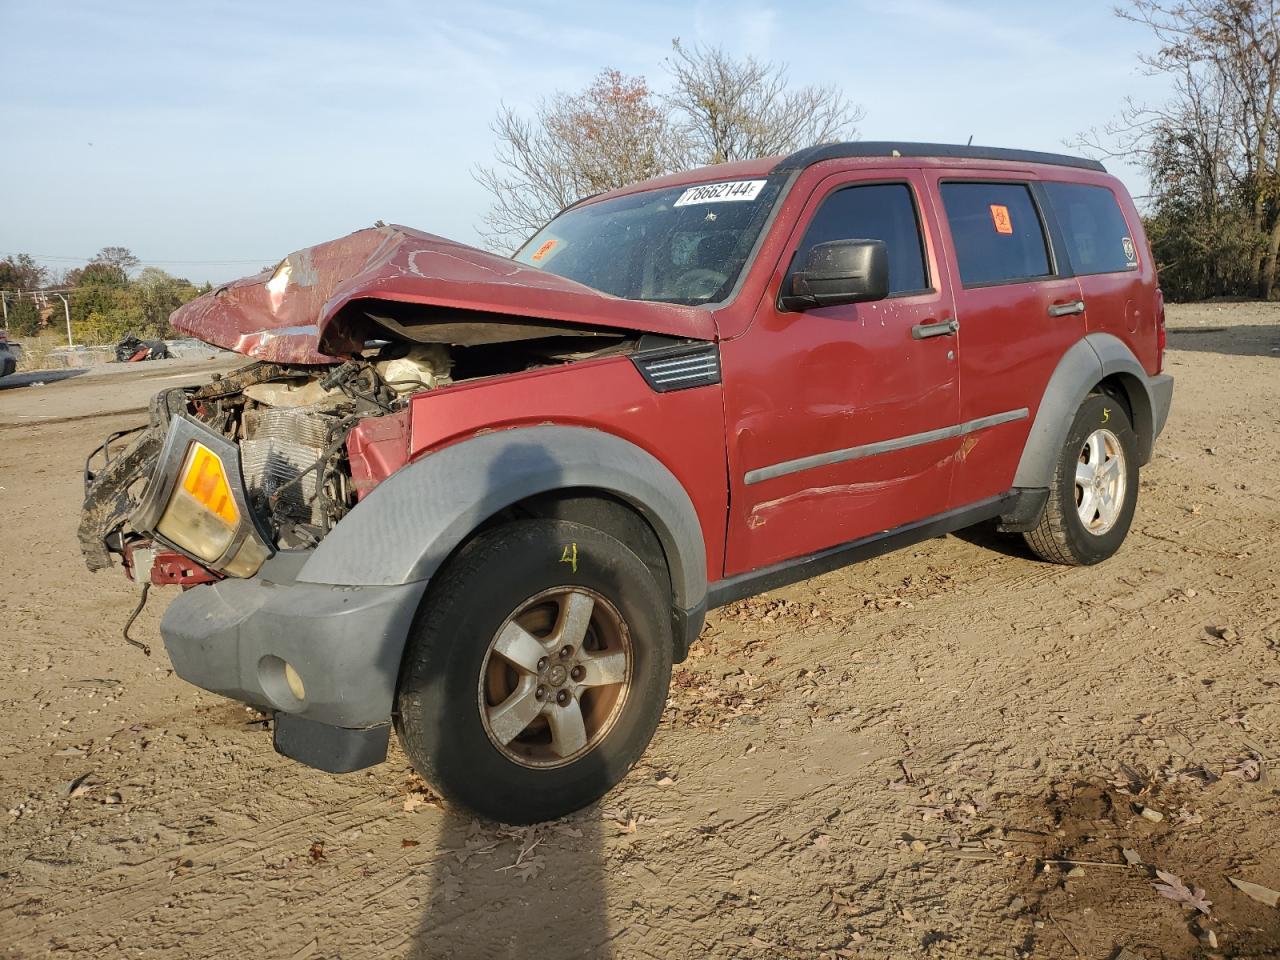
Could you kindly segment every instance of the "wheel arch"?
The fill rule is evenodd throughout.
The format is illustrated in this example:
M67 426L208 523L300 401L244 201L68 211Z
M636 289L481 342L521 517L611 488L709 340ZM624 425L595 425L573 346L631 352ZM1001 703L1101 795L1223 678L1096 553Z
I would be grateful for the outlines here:
M1048 381L1012 483L1015 488L1046 488L1051 481L1055 463L1079 406L1090 393L1102 389L1126 404L1138 439L1139 464L1144 464L1150 460L1156 431L1155 413L1147 374L1130 349L1118 338L1110 334L1092 333L1076 342L1064 355Z
M689 647L700 632L703 620L701 610L687 610L676 603L671 558L651 520L642 510L606 489L597 487L575 487L549 490L518 501L488 518L459 544L454 553L460 551L478 534L507 522L529 517L573 521L600 531L623 543L644 563L667 598L672 614L674 642L673 658L676 663L686 659Z
M650 532L660 548L674 607L687 612L705 609L707 586L705 542L692 501L674 474L653 455L618 436L593 428L541 425L484 434L456 444L411 463L375 488L322 540L299 574L299 580L337 585L396 584L429 579L458 547L479 530L513 511L548 511L569 520L589 515L623 533L636 517L645 527L630 527L632 532ZM655 569L659 562L650 548L644 562Z

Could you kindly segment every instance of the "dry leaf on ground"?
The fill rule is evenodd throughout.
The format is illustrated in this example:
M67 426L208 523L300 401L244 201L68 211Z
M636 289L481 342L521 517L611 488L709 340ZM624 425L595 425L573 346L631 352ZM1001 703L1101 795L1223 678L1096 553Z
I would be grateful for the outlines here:
M1172 900L1183 906L1195 909L1206 915L1210 915L1211 901L1207 900L1205 896L1206 891L1202 888L1190 888L1176 875L1156 869L1156 877L1163 882L1151 884L1159 894Z
M1257 782L1261 776L1261 760L1256 756L1252 756L1238 762L1233 768L1225 771L1224 776L1237 778L1245 782Z
M1228 877L1229 882L1239 890L1251 898L1270 907L1276 907L1280 901L1280 892L1264 886L1232 877Z

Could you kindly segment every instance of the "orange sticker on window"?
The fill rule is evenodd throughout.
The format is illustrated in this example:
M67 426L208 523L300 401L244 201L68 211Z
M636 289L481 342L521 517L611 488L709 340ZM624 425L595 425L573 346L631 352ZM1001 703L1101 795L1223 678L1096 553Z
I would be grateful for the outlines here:
M544 258L556 245L558 241L555 239L547 239L531 256L531 260L536 262Z
M1002 234L1009 235L1013 233L1013 229L1010 216L1008 209L1005 205L995 204L991 204L989 208L995 229L997 233Z

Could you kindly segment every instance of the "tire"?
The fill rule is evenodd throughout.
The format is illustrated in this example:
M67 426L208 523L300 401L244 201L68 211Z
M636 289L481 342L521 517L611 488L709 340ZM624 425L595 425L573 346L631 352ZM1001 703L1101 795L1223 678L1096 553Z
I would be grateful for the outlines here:
M1036 528L1023 535L1031 549L1045 561L1069 565L1092 565L1107 559L1119 549L1131 525L1137 501L1139 477L1137 439L1125 407L1113 397L1098 393L1089 395L1079 408L1055 467L1046 507ZM1092 475L1101 481L1101 488L1086 482ZM1094 468L1102 463L1102 477ZM1084 514L1093 516L1087 523ZM1107 466L1118 459L1116 467Z
M596 801L623 778L647 748L664 708L671 674L673 642L668 594L643 562L623 543L593 528L569 520L520 520L482 532L466 545L435 580L413 626L400 674L395 722L404 749L415 769L440 796L491 819L511 824L526 824L560 817ZM541 712L521 727L535 708Z

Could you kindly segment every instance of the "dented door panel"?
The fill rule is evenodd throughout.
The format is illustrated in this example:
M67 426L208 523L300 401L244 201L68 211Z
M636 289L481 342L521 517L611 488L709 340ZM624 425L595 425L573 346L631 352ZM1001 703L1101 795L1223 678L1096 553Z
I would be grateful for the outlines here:
M776 265L751 327L742 337L723 343L731 499L725 575L735 575L863 537L946 510L959 438L942 434L958 422L958 383L950 335L918 340L911 331L916 325L944 322L953 316L948 280L935 253L933 213L924 199L919 172L904 170L886 176L884 170L809 181L810 201L794 223L789 244ZM925 259L933 290L875 302L794 312L779 311L776 299L804 231L821 202L836 188L886 182L910 184L915 194L925 241Z

